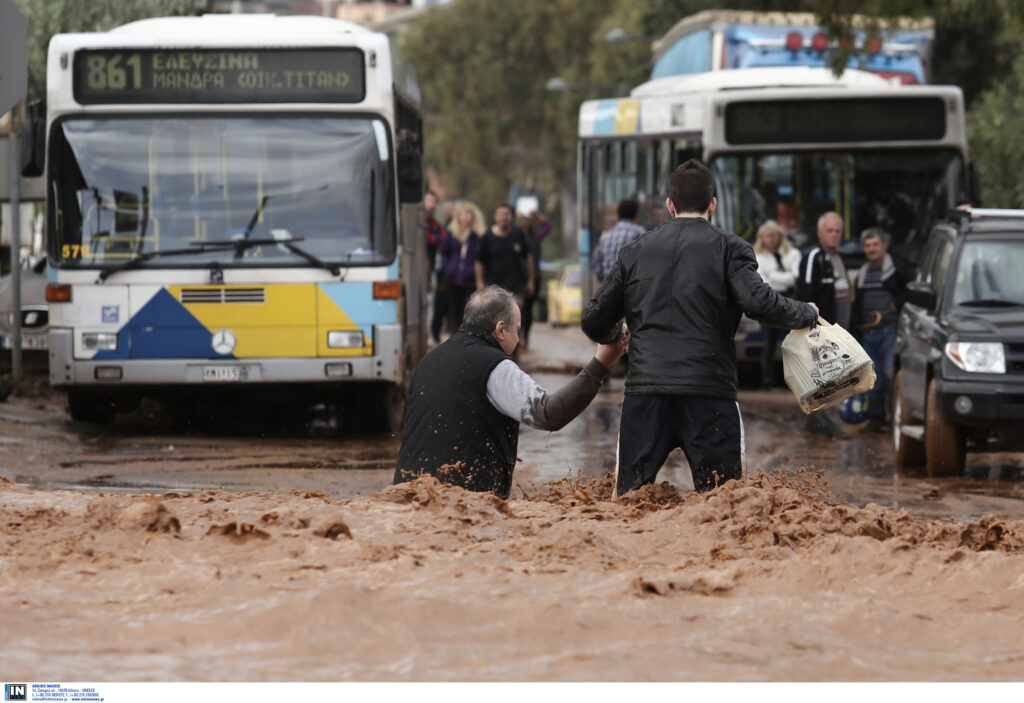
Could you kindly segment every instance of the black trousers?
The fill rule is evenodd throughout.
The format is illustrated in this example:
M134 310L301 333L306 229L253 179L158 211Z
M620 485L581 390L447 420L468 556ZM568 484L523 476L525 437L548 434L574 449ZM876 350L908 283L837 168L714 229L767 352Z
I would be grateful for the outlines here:
M742 478L745 447L745 440L741 414L737 401L695 396L663 395L626 395L621 412L616 471L616 491L618 496L653 482L671 451L678 447L682 449L689 463L696 491L707 491L729 480Z
M435 342L440 342L440 335L444 321L447 315L449 304L449 286L442 272L437 272L437 282L434 296L432 316L430 327L431 335Z
M761 380L762 386L774 386L776 377L776 348L780 337L785 331L775 327L763 325L761 327L764 339L764 344L762 349L761 364Z
M448 325L450 334L454 334L462 324L466 304L469 298L476 289L472 286L467 287L449 284L449 318Z

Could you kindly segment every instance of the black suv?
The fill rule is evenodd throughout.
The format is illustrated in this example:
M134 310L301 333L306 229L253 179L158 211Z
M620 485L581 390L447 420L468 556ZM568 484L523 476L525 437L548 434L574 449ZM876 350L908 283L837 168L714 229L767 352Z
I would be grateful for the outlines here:
M971 212L956 212L949 222L935 227L923 248L916 281L908 284L907 301L899 317L894 355L893 412L893 439L898 469L925 467L930 476L957 476L964 472L965 452L1016 451L1024 449L1024 210L975 210Z

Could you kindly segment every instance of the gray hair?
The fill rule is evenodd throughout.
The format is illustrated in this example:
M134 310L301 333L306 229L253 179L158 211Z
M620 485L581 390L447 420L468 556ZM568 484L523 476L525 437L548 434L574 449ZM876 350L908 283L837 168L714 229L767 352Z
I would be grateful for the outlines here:
M475 326L490 332L495 329L499 321L503 321L510 327L513 323L514 311L518 303L517 299L511 292L497 285L490 285L473 293L466 304L463 320L464 324Z
M889 233L880 227L871 227L864 230L861 234L859 238L862 245L867 239L877 238L881 241L883 245L888 246L891 241L891 237Z
M834 217L840 220L842 224L842 218L837 212L833 211L828 211L823 214L818 218L817 223L817 229L821 230L825 220L830 217Z

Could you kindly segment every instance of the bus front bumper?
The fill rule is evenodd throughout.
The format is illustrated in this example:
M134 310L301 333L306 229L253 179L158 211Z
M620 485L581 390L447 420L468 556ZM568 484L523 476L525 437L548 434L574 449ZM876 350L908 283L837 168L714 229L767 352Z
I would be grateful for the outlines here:
M125 387L199 385L341 383L357 381L401 381L401 359L402 337L400 325L379 325L374 327L374 355L361 357L262 358L216 359L73 359L72 328L50 328L50 383L56 388L79 387Z

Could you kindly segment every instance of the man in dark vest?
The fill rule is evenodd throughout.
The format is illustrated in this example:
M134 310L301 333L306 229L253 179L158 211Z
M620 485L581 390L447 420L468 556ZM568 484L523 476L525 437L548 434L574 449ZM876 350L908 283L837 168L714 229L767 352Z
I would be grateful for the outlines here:
M612 344L598 344L595 355L572 381L556 392L548 393L514 363L511 355L519 341L521 313L515 297L506 289L491 285L474 293L466 305L463 322L454 336L428 353L417 366L410 384L403 426L402 442L393 483L408 481L422 475L431 475L444 482L479 492L491 492L505 500L509 496L516 459L520 422L542 430L557 431L578 415L594 398L611 365L626 351L629 335L627 328Z

